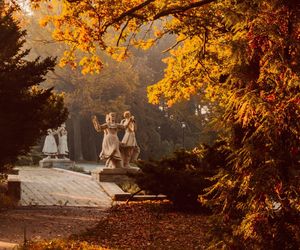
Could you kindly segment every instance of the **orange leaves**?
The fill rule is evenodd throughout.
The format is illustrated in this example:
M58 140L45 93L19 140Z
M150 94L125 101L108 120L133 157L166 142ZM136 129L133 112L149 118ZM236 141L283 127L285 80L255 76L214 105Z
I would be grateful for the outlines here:
M170 51L171 56L164 59L164 62L168 64L167 68L165 70L165 76L163 80L148 88L148 97L150 103L157 104L162 97L168 104L170 106L182 100L189 100L191 96L192 96L203 90L211 80L210 73L206 68L209 62L205 58L201 59L199 57L199 46L204 42L198 37L187 39L188 38L183 39L184 35L178 38L182 42L174 49Z
M280 195L282 191L283 186L282 182L278 182L275 186L274 189L277 194Z
M102 218L97 226L88 232L76 238L111 249L165 249L166 247L170 249L195 249L201 246L207 245L204 235L207 229L207 217L200 214L189 214L177 212L173 210L168 202L132 202L127 205L123 204L118 205L112 208L106 218Z
M73 68L74 68L78 65L74 62L75 58L74 52L69 51L65 51L63 56L61 60L60 61L59 66L62 67L66 66L67 64L71 66Z
M49 18L44 18L40 20L39 23L41 27L46 27L47 26L49 22Z
M63 41L70 46L70 50L74 49L87 52L91 52L95 55L94 51L98 48L107 51L109 47L119 46L124 49L115 53L109 53L117 60L123 60L126 56L128 47L133 45L143 49L147 49L154 45L156 39L151 38L155 35L158 40L166 33L164 30L169 30L178 23L177 19L166 19L153 33L151 25L147 26L157 16L163 17L173 13L173 11L184 9L195 2L190 0L188 1L179 0L171 1L165 0L161 1L153 0L131 0L111 1L107 0L101 1L78 1L74 2L54 0L50 2L45 0L31 0L32 4L36 6L38 5L43 6L41 3L45 2L44 8L48 8L49 17L41 22L42 27L46 25L50 22L54 25L55 29L53 37L59 41ZM114 34L114 39L107 39L107 34ZM146 31L142 27L146 26ZM142 32L142 35L137 34Z
M82 66L82 74L95 73L99 73L101 68L103 67L103 63L101 61L98 56L94 55L90 57L84 57L80 60L79 65Z
M104 248L100 246L94 245L84 241L81 242L72 240L73 241L68 240L58 239L53 239L55 240L43 241L38 241L29 243L29 245L25 248L33 250L41 250L45 249L52 250L56 249L75 250L79 249L92 250L109 250L108 248Z
M266 100L269 102L274 102L276 98L275 94L271 94L267 96L266 95Z

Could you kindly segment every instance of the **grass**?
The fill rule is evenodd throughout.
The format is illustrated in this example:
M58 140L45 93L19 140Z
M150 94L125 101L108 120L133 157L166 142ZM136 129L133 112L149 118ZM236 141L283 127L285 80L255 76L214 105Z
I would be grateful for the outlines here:
M77 166L75 164L75 166L68 168L68 170L76 172L83 173L87 174L87 173L84 169L83 167Z

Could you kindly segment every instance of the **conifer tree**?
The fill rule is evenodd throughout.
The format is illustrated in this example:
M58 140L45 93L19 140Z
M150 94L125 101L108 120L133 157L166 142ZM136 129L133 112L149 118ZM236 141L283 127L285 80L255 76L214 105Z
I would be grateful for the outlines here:
M66 119L67 111L64 107L63 98L53 93L52 88L48 89L43 89L38 85L46 79L44 77L49 70L53 70L55 63L55 59L50 57L43 60L37 58L32 61L25 60L30 51L22 49L25 42L25 38L26 32L21 30L18 22L14 19L13 15L16 8L7 6L4 1L0 1L0 136L1 140L0 147L0 172L4 171L8 164L13 163L19 155L26 154L39 138L45 134L48 128L54 128L58 126Z

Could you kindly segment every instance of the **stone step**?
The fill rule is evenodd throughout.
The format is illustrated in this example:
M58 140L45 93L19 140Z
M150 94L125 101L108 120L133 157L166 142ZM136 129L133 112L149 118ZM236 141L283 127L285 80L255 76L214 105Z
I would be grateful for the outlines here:
M129 199L132 201L137 201L156 200L163 200L167 199L167 196L163 195L134 195L132 198L132 194L127 192L124 192L116 183L110 182L100 182L100 185L109 196L115 201L125 201Z
M100 182L100 185L107 194L108 195L115 201L123 201L128 199L131 195L130 193L127 193L122 190L116 183L110 182Z

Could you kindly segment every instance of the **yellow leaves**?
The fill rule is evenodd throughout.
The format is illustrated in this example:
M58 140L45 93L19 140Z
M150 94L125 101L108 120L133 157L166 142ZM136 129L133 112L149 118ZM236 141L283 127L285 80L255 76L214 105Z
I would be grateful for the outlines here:
M76 60L75 56L73 52L66 51L64 54L63 58L60 61L59 66L62 67L63 67L67 65L74 69L77 68L78 65L81 66L82 70L81 72L85 75L86 74L91 73L89 74L99 73L103 66L103 64L100 59L98 55L91 55L82 57L82 58L78 63L74 60Z
M127 48L121 47L111 47L107 49L110 54L111 54L112 58L119 62L123 61L126 58L128 54Z
M65 1L56 0L49 2L41 0L33 0L34 3L45 2L44 8L46 8L51 15L40 21L41 26L44 27L51 22L55 28L53 34L53 38L59 41L63 41L70 47L70 51L78 50L95 54L98 47L109 53L117 61L123 61L128 56L128 50L126 42L145 50L150 48L160 38L166 33L165 28L170 29L180 24L179 20L175 18L162 21L153 28L152 25L148 25L149 30L144 32L142 36L134 36L134 33L141 31L140 27L142 22L139 18L131 18L122 20L115 22L115 20L125 12L139 5L145 1L138 0L104 1L80 1L76 4ZM165 0L163 1L155 1L143 9L143 13L138 10L135 14L144 16L151 21L151 16L167 8L171 8L187 4L183 1L171 1ZM91 68L96 70L96 65L102 63L96 62L93 58L92 63L85 60L87 59L80 59L80 65L94 64L94 66L84 72L91 72ZM60 65L62 66L68 64L75 59L70 60L62 59ZM182 32L178 39L186 39ZM195 94L195 89L191 88L187 91ZM115 48L116 44L124 46ZM111 39L108 34L113 34L113 38ZM188 98L188 94L183 98ZM74 62L71 66L75 67ZM153 34L156 39L152 38Z
M206 69L206 60L203 58L203 63L199 63L198 59L199 55L199 45L203 41L198 37L193 37L195 38L185 40L181 45L170 51L171 56L162 60L169 65L165 70L165 76L163 80L148 88L148 97L150 103L157 104L161 98L165 99L169 107L179 101L191 99L190 97L198 93L203 87L203 86L208 84L210 80L209 73ZM184 39L184 35L179 38Z
M161 91L159 87L160 86L154 85L150 86L148 86L147 89L147 95L149 103L158 105L160 103Z
M74 62L75 60L75 55L73 51L65 51L63 56L61 60L60 61L59 66L62 67L66 66L67 64L71 66L73 68L74 68L78 65Z
M66 240L58 239L55 239L51 240L45 241L47 240L32 242L29 243L28 247L33 250L50 249L76 249L95 250L108 250L109 248L99 246L89 243L85 241Z
M137 46L138 47L144 50L148 50L149 48L153 46L156 40L154 39L149 39L147 40L140 40L135 43Z
M103 65L99 57L95 55L94 55L90 57L84 57L80 60L79 65L82 66L82 74L84 74L84 75L89 73L93 74L94 73L99 73Z

